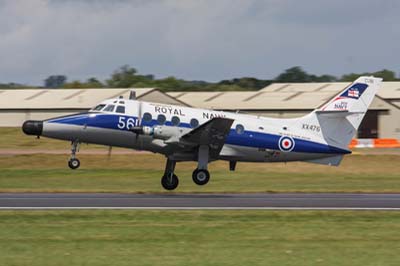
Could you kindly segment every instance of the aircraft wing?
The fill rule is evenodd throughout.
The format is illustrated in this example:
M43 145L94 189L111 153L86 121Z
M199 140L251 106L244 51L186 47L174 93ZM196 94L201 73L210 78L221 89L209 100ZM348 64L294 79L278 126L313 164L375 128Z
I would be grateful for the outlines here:
M234 120L232 119L218 117L210 120L182 136L181 136L180 140L186 143L197 146L204 145L209 145L210 157L214 157L218 156L222 148L229 133Z

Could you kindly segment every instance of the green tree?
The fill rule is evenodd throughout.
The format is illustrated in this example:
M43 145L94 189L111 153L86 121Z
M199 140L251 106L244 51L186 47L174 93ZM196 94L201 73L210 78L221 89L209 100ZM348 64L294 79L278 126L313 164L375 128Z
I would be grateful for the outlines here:
M379 77L383 78L384 81L396 81L396 75L394 71L393 71L385 69L378 71L374 72L356 73L352 73L343 75L341 79L341 81L348 81L348 82L356 80L358 77L363 76L370 76Z
M86 81L85 87L86 86L88 88L100 88L104 87L104 84L97 79L98 78L92 77L90 78Z
M325 75L327 74L319 76L314 75L310 75L310 78L311 82L332 82L337 81L337 78L336 77L331 75Z
M135 75L138 71L136 69L131 67L128 65L124 65L114 72L109 80L105 81L109 87L116 87L123 88L130 87L135 83L136 79Z
M286 83L289 82L310 82L311 80L310 75L305 72L300 66L297 66L287 69L277 77L275 79L276 82Z
M397 81L395 72L390 70L384 69L383 70L372 73L374 77L379 77L383 78L384 81Z
M84 83L82 83L78 80L74 80L74 81L66 83L63 86L63 88L86 88Z
M124 65L114 72L109 80L106 81L108 87L121 87L119 88L135 87L135 84L139 83L148 85L149 86L153 85L153 81L154 77L153 75L138 75L136 69L128 65Z
M64 75L52 75L50 76L44 80L44 87L49 88L58 88L63 87L63 86L66 82L67 81L67 77Z
M242 88L242 90L258 90L265 87L273 82L270 80L261 80L256 78L248 77L243 77L241 78L237 78L229 80L223 80L216 84L221 85L234 85Z

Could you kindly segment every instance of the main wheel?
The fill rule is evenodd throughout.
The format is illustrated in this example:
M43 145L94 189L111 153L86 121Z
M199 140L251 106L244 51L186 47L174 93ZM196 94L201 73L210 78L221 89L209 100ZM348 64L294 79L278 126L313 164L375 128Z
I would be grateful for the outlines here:
M75 159L71 159L68 161L68 165L71 169L75 169L79 168L80 164L80 161L78 159L74 158Z
M161 183L164 189L169 190L173 190L177 188L179 183L179 181L178 177L174 174L166 174L162 177L161 182Z
M204 185L208 183L210 178L210 175L208 170L204 169L196 169L193 171L192 178L194 183L198 185Z

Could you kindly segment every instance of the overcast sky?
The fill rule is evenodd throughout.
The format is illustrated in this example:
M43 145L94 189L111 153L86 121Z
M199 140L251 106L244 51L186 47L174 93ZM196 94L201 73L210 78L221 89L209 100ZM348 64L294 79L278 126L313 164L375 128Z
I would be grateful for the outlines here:
M143 74L154 74L158 77L173 76L186 79L215 81L237 77L250 76L266 79L273 78L287 68L298 65L310 73L339 75L351 72L374 71L386 68L400 72L400 0L264 0L164 0L0 0L0 83L13 82L41 85L43 79L52 74L66 74L69 80L84 79L93 76L104 79L121 65L128 64L136 68Z

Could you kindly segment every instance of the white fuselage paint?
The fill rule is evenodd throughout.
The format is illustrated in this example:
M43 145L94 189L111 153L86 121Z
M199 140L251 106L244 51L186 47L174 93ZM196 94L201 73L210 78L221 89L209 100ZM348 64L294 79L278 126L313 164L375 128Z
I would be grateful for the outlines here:
M261 162L275 162L305 160L310 160L334 156L342 153L326 153L316 152L312 150L299 152L295 150L290 152L277 148L255 147L252 143L258 138L271 135L276 137L287 136L296 140L295 146L300 141L312 142L321 145L328 145L317 125L309 124L304 124L304 120L298 119L278 119L235 113L185 107L165 104L144 102L124 99L111 99L101 103L106 105L110 104L119 105L123 100L125 108L125 114L104 111L98 112L90 111L85 114L80 114L46 120L43 125L43 136L65 140L76 140L80 142L122 147L159 153L169 156L179 161L196 160L196 154L181 150L178 144L174 145L167 145L166 140L154 138L148 135L137 135L128 130L131 126L147 125L142 116L146 113L151 114L153 120L148 127L155 126L158 115L163 115L169 124L174 117L179 117L180 125L176 126L169 125L168 129L173 128L178 136L188 132L193 129L190 125L192 119L196 119L200 125L215 117L229 118L234 120L231 130L235 130L238 125L242 125L246 133L238 136L235 131L237 141L233 143L226 143L222 149L218 159L236 161ZM104 121L100 121L101 116L105 117ZM80 116L83 120L79 121Z

